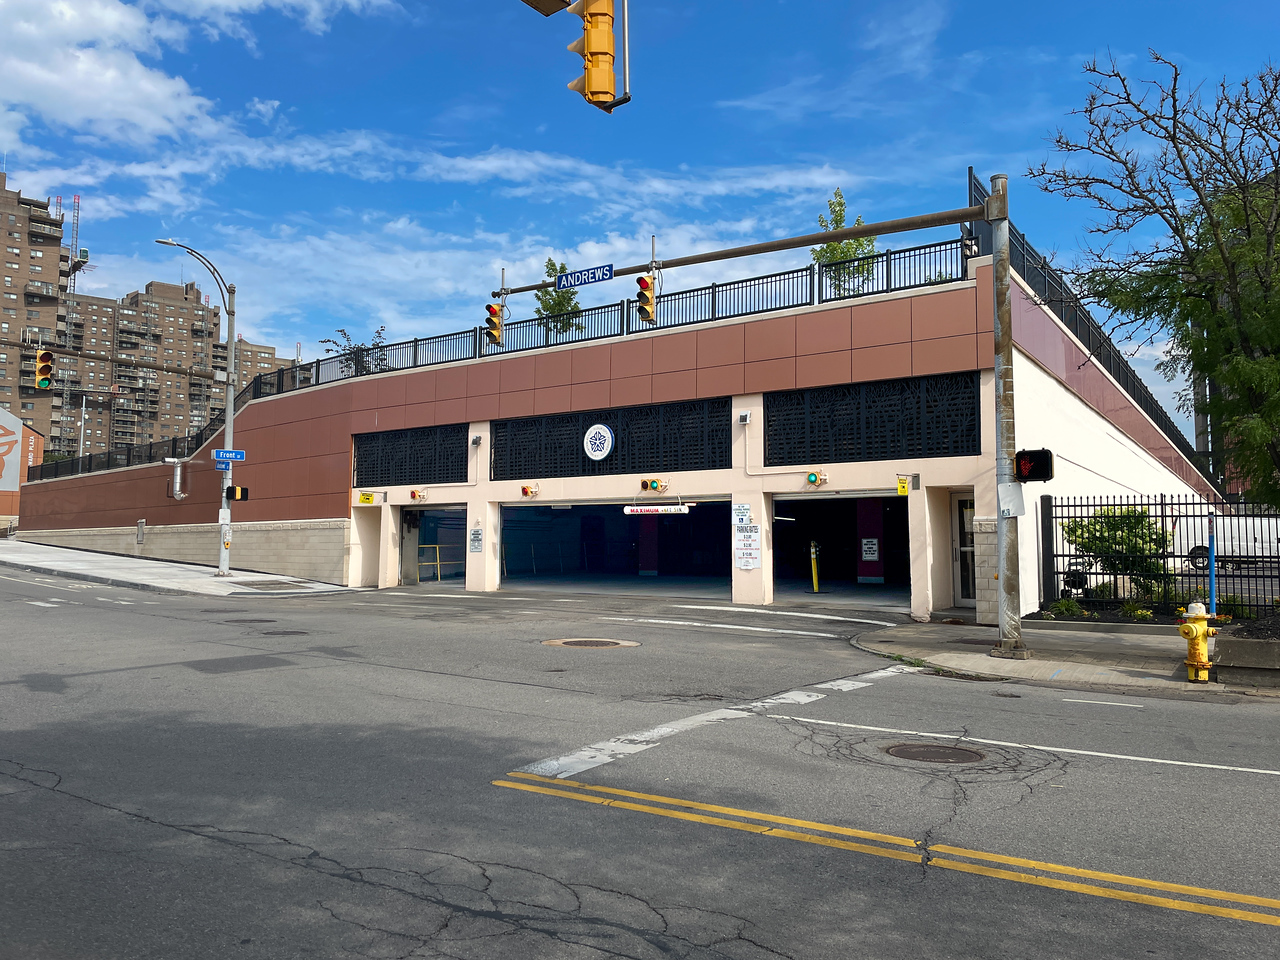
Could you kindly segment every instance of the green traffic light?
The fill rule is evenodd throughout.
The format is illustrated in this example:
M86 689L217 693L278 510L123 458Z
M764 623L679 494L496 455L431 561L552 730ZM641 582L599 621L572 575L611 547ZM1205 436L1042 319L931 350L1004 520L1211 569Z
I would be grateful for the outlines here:
M809 473L807 479L810 484L817 484L819 478L816 473Z
M36 381L37 388L42 389L49 389L52 382L50 378L41 378Z

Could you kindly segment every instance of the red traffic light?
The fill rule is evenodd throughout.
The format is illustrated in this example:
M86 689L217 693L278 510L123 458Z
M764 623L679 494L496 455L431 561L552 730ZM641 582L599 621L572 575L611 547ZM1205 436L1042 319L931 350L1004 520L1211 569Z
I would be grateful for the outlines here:
M642 290L649 291L652 287L652 282L650 277L646 276L639 276L636 280L638 287Z
M1040 482L1052 480L1054 476L1054 465L1052 452L1046 449L1018 451L1015 456L1014 464L1015 472L1015 479L1020 482Z
M499 305L489 304L485 307L487 312L490 317L500 317L501 313L501 309Z

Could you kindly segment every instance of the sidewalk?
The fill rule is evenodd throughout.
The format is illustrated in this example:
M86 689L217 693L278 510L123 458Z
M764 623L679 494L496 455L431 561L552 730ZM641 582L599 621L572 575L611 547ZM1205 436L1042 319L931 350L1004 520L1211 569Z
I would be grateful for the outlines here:
M235 570L226 578L214 577L214 567L100 553L31 543L0 537L0 569L8 568L160 593L219 597L276 596L296 596L346 592L349 588L327 583Z
M1173 629L1163 628L1121 633L1062 629L1042 630L1023 625L1023 640L1034 656L1027 660L1009 660L990 657L987 651L998 642L998 630L993 627L931 623L913 623L860 636L853 644L866 652L926 662L930 666L972 676L1106 687L1133 691L1191 693L1253 693L1255 688L1230 687L1219 683L1189 683L1186 679L1186 642Z

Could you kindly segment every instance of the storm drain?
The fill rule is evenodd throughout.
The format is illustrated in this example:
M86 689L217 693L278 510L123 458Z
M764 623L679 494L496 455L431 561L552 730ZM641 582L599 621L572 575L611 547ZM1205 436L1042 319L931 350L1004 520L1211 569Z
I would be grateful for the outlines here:
M573 639L557 639L541 641L542 645L582 648L602 648L625 647L635 647L641 645L637 642L632 641L590 638L577 638Z
M897 758L923 762L951 764L971 763L983 760L983 755L979 752L963 748L934 744L898 744L885 749L886 753Z

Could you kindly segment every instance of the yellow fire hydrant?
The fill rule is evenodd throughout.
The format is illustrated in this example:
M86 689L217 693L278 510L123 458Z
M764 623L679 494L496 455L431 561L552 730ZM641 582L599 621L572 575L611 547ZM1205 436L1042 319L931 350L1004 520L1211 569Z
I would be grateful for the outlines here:
M1213 664L1209 661L1208 642L1209 637L1216 636L1216 629L1208 625L1209 616L1203 603L1193 603L1188 606L1184 622L1179 627L1179 633L1187 641L1188 653L1186 661L1189 682L1209 682L1209 669Z

